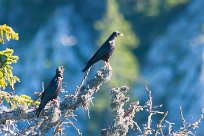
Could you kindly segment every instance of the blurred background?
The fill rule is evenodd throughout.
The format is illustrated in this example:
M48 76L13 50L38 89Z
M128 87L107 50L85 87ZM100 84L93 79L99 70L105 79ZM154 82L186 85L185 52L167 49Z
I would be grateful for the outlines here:
M46 86L55 73L57 66L63 65L65 69L64 77L64 89L72 93L77 85L79 85L84 74L81 71L86 62L113 31L119 31L123 33L125 37L119 37L116 41L117 47L110 61L113 71L113 76L111 81L103 85L99 94L95 95L94 104L90 110L90 120L86 111L81 109L77 111L78 115L76 125L85 135L99 135L101 129L107 127L112 121L113 117L109 107L111 98L110 93L111 88L124 85L128 85L130 89L129 95L131 95L133 101L139 100L142 103L147 100L147 95L143 86L147 81L152 92L154 105L164 104L162 111L170 111L167 120L176 123L173 128L174 129L181 127L181 119L179 115L179 105L183 107L184 117L189 121L193 121L200 117L201 109L204 105L204 94L203 90L204 80L204 47L204 1L202 0L105 0L101 1L91 0L29 0L0 0L0 25L6 24L12 27L15 31L19 33L20 39L2 46L16 49L14 54L20 57L18 63L13 65L14 69L14 74L20 77L21 82L16 84L16 93L29 95L35 98L34 91L41 91L41 83L44 82ZM96 71L103 67L103 62L99 62L93 66L88 78L93 77ZM135 120L143 124L148 119L140 114ZM204 135L203 126L203 122L197 132L198 135ZM73 135L77 135L77 131L70 127L68 130ZM135 131L131 131L128 135L135 135ZM160 118L156 116L155 119Z

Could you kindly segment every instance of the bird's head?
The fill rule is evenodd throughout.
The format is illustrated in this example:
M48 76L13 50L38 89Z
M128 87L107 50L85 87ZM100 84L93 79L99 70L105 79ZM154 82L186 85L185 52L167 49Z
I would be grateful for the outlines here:
M123 34L117 31L113 32L112 34L115 38L119 36L123 36Z
M63 66L59 66L56 71L56 75L59 75L57 76L63 78L64 69Z

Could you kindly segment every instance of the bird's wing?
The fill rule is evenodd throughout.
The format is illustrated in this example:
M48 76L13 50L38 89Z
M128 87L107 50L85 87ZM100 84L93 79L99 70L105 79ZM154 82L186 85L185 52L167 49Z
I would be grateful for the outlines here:
M89 61L94 63L102 59L104 56L108 54L111 48L109 44L111 44L109 42L105 42L97 51L94 55Z
M56 99L62 87L62 79L64 78L59 77L58 76L56 80L55 78L55 81L53 85L52 84L52 89L49 89L53 91L51 92L52 94L52 99Z
M41 97L41 102L44 101L44 100L49 98L51 101L51 98L54 92L52 91L57 89L55 88L57 88L55 84L56 84L55 81L55 77L54 77L49 84L45 89Z
M44 92L41 98L41 104L43 100L44 102L46 98L46 101L50 96L49 87L47 87L44 91Z
M62 79L64 78L58 77L54 77L51 81L47 89L47 95L49 95L50 99L50 100L55 99L57 98L58 94L59 93L62 86Z

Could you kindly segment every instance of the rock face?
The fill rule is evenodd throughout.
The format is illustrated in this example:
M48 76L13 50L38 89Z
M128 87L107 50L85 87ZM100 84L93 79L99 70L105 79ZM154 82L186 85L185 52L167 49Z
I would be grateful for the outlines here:
M204 93L203 89L204 83L204 63L203 59L204 51L204 7L204 2L201 0L193 0L189 5L183 15L180 16L177 21L174 22L169 26L167 31L153 43L146 58L146 65L142 69L143 69L142 73L144 77L150 84L153 95L153 99L158 104L164 103L165 107L169 112L168 116L170 121L176 123L181 122L179 115L179 106L182 105L184 115L187 119L192 121L199 117L201 112L201 108L204 107ZM200 128L200 131L204 132Z

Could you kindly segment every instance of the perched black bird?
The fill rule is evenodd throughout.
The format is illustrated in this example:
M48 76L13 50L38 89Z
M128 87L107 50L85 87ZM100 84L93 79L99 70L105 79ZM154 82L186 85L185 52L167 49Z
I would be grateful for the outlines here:
M110 36L102 45L93 56L87 63L86 65L82 71L83 72L87 71L92 65L100 60L104 60L106 65L109 64L108 61L109 58L112 54L115 48L115 38L119 36L119 35L122 36L123 36L123 34L119 32L115 31L117 32L113 32Z
M59 66L56 71L56 75L55 76L51 81L48 86L44 91L41 97L41 102L38 109L37 108L36 114L38 118L41 112L44 108L47 103L52 100L57 98L58 95L62 87L63 73L64 71L63 66Z

